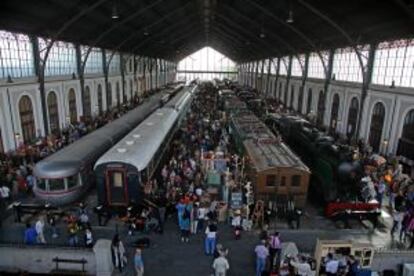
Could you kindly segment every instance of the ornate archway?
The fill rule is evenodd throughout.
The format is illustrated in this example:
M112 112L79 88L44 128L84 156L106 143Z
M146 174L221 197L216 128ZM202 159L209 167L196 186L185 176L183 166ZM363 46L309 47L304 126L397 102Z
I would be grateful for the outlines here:
M19 111L21 123L22 134L23 140L25 143L29 143L33 141L36 137L36 130L34 117L33 108L32 102L29 96L24 96L20 99L19 104Z
M375 104L371 117L371 122L370 126L369 139L368 141L372 148L374 152L378 152L380 148L381 141L383 128L385 117L385 109L384 105L380 102L379 102Z
M55 134L59 132L60 129L59 124L59 117L58 104L56 92L52 91L48 94L47 98L47 102L49 119L49 124L50 132Z

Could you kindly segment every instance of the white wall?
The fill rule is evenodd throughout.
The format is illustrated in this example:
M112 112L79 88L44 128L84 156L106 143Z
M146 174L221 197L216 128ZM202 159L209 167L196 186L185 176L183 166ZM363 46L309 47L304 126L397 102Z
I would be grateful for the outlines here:
M398 141L402 133L403 123L406 115L410 110L414 109L414 88L403 88L399 87L393 88L376 85L370 85L364 104L361 123L360 138L368 142L372 113L374 105L378 102L383 102L386 111L381 141L388 140L388 145L381 143L380 152L387 153L395 154L398 146ZM361 98L362 85L358 83L335 81L331 81L328 87L327 96L325 104L325 110L323 122L325 126L329 126L331 114L332 102L334 94L338 94L340 98L340 102L338 116L337 132L345 135L347 130L350 103L353 97L357 97L360 104ZM304 93L302 105L302 111L305 112L307 105L309 88L312 88L312 99L311 108L316 114L318 102L319 92L324 89L324 80L311 78L306 81L304 88ZM291 89L292 83L295 87L295 91L293 108L298 110L298 101L301 82L300 78L296 77L291 77L288 89L288 98L286 102L288 106L290 105ZM275 85L274 94L276 98L284 100L287 79L286 76L279 76L278 81ZM249 84L252 76L252 73L241 73L243 84ZM268 95L272 95L273 91L269 91ZM270 77L275 80L275 75ZM272 90L272 85L267 88ZM255 78L252 85L255 86ZM281 89L278 88L281 83L282 85Z

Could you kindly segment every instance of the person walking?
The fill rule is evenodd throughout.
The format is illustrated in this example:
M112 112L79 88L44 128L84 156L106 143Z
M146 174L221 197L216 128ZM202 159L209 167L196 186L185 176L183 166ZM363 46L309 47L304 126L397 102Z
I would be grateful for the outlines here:
M124 257L125 259L125 248L121 240L120 239L118 234L115 234L113 238L111 247L113 258L114 266L118 268L120 272L122 272L125 262Z
M85 246L89 248L93 247L93 245L94 241L92 232L90 228L88 227L85 231L84 239L85 243Z
M142 253L141 249L137 248L135 252L134 259L134 265L136 273L136 276L143 276L144 274L144 265L142 257Z
M26 225L26 229L24 233L24 243L27 245L31 245L36 244L37 240L37 234L36 230L32 227L30 223L27 223Z
M279 232L273 232L275 233L271 235L269 239L269 244L270 264L272 268L276 263L277 268L278 266L279 268L280 260L280 255L282 246L281 245L280 235Z
M309 276L313 275L312 272L310 264L306 262L306 261L305 257L301 256L299 259L299 261L291 260L289 264L296 268L297 272L296 275L301 276Z
M395 209L393 212L392 216L393 218L393 225L390 232L391 236L394 237L394 233L397 231L398 234L401 228L402 221L403 219L404 213L400 211Z
M265 270L267 257L269 256L269 251L267 247L266 246L266 242L265 240L261 240L261 244L260 244L255 247L256 259L256 276L261 276L263 271Z
M181 236L181 241L184 242L189 242L190 228L191 224L190 223L191 211L186 208L185 208L184 212L183 212L180 224Z
M195 202L192 209L191 210L191 215L190 220L191 218L191 234L197 234L198 226L198 214L199 202Z
M215 250L217 234L217 224L216 226L215 222L210 222L205 231L206 236L205 241L205 251L206 255L213 255Z
M41 244L46 244L46 241L44 235L44 227L45 225L43 217L39 217L38 221L36 222L35 227L37 235L37 242Z
M206 220L206 216L207 210L204 206L205 205L201 205L198 209L197 211L198 225L197 224L198 229L196 230L201 231L202 231L204 227L204 221Z
M338 272L339 266L339 261L334 258L332 254L333 253L328 253L327 260L325 267L325 271L327 276L336 276Z
M219 256L219 257L215 259L212 266L215 272L215 276L226 276L227 269L228 271L230 267L228 262L226 258L222 255Z

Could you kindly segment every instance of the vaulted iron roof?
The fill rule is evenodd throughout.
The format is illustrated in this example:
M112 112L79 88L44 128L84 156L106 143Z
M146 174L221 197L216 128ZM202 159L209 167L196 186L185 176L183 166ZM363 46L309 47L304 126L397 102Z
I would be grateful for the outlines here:
M379 42L385 40L414 37L414 0L229 0L49 0L34 1L30 0L1 0L0 5L0 29L19 32L128 52L171 59L178 60L205 46L211 46L237 62L272 56L276 56ZM287 23L290 12L294 23ZM111 17L114 13L119 16L118 20Z

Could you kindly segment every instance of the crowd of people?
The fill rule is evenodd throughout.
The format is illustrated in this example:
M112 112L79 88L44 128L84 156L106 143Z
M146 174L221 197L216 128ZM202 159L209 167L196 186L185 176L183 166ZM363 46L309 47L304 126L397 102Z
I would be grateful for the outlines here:
M250 229L255 225L262 229L270 222L268 213L264 206L261 212L264 223L258 224L250 223L257 215L251 206L247 209L247 213L231 209L229 201L231 192L243 190L238 173L239 159L232 146L224 124L223 117L218 110L218 97L214 88L207 86L194 100L189 111L172 141L158 171L143 188L145 196L145 206L137 212L128 208L126 216L121 218L127 226L128 235L134 236L137 231L163 234L166 220L174 220L180 233L178 239L184 244L189 243L194 235L203 235L203 244L205 256L214 256L211 266L217 276L225 276L229 268L229 252L220 242L219 222L228 222L233 228L237 240L242 230ZM361 149L360 158L364 165L363 177L359 180L365 183L361 194L369 200L375 199L381 207L389 208L393 218L392 237L397 233L400 243L410 242L408 248L414 248L414 186L410 177L404 174L401 166L393 159L379 159ZM126 107L110 115L106 115L89 123L80 123L69 130L62 131L61 140L51 147L48 140L37 149L34 157L14 159L12 155L3 165L5 180L0 188L0 194L5 201L21 193L29 194L36 180L32 173L32 162L44 157L60 148L121 115L128 111ZM281 259L282 243L278 231L269 235L263 231L260 243L253 249L256 256L256 275L307 275L312 275L313 268L309 258L301 255L295 258ZM68 245L92 247L95 241L86 206L80 205L77 213L67 218ZM40 216L34 224L28 224L23 238L26 244L46 244L49 238L45 233L45 226L50 225L52 238L59 237L54 216ZM343 261L329 254L324 265L327 275L356 275L358 263L353 256L349 256ZM121 271L125 268L127 261L126 249L118 233L113 238L111 248L114 265ZM137 246L133 260L136 274L140 276L144 275L143 246ZM221 218L222 208L226 208L228 218ZM218 177L220 185L213 185L214 177Z
M81 121L69 124L66 128L56 131L45 137L39 136L36 140L31 143L21 143L16 150L0 154L0 201L2 206L10 202L10 200L32 195L32 189L36 183L36 179L33 175L34 164L39 161L56 152L86 135L114 120L122 116L126 113L139 105L141 101L139 97L137 95L127 103L120 105L93 117L83 118Z

